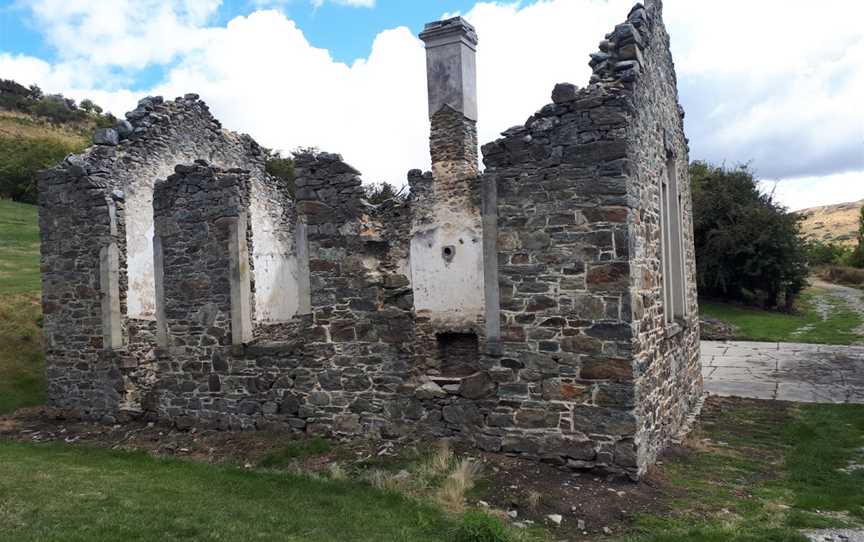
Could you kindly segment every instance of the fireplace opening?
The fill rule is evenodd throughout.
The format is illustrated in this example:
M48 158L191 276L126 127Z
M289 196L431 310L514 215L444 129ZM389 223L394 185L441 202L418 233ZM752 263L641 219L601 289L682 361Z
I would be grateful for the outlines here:
M477 333L467 333L445 332L436 335L440 365L442 376L449 377L456 377L467 376L480 370L479 355L479 345Z

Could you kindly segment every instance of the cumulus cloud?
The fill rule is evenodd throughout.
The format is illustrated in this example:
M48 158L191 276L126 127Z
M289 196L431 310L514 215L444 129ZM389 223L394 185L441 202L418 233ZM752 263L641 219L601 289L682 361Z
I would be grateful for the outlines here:
M82 62L96 67L119 66L128 69L143 68L150 64L171 62L176 56L201 46L207 31L203 26L218 10L221 0L112 0L108 2L88 0L34 0L27 3L37 26L50 44L54 46L63 61Z
M671 35L682 101L689 115L685 122L694 156L715 161L752 162L760 173L771 179L821 175L864 170L864 109L859 105L864 92L864 38L858 22L864 15L864 4L855 0L825 0L815 10L776 0L727 0L722 6L689 0L666 0L665 19Z
M376 0L311 0L312 7L318 8L328 1L334 4L353 7L358 7L371 8L375 7Z
M105 3L82 0L35 0L33 15L62 56L52 65L33 58L0 54L0 71L23 81L41 83L46 89L91 97L117 113L133 108L139 94L125 90L122 71L153 63L170 64L163 82L147 92L174 96L189 92L199 92L228 127L250 133L267 146L287 150L300 146L314 146L341 153L370 179L401 183L408 168L429 166L423 44L406 28L387 29L376 36L370 56L349 65L334 61L327 50L313 47L290 18L276 10L260 10L220 26L207 25L218 8L219 0L120 0L104 13ZM793 208L820 193L840 201L860 197L852 188L860 185L864 164L864 37L856 27L864 17L864 4L854 0L824 0L818 10L802 9L781 0L728 0L722 4L684 0L665 0L665 16L677 65L681 99L687 111L686 126L691 142L691 158L731 163L750 162L765 179L779 179L777 196ZM554 83L566 81L585 86L590 75L586 60L601 38L626 16L633 0L546 0L530 3L480 2L463 15L477 28L480 38L478 53L479 134L482 144L523 120L547 102ZM374 0L313 0L372 8Z

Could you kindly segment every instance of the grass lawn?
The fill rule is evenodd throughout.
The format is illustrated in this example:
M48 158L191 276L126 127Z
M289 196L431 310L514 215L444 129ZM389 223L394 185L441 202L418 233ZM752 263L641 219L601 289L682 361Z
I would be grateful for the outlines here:
M811 288L804 291L799 300L799 312L793 315L748 308L737 305L700 301L700 310L702 314L733 325L738 329L736 339L741 340L791 342L848 345L864 340L855 330L864 323L861 316L841 300L825 294L822 290ZM815 302L818 295L830 306L825 320L817 311Z
M404 488L382 489L365 474L348 469L338 476L306 475L283 469L263 468L266 460L248 469L177 460L156 459L139 452L122 452L76 445L22 443L0 439L0 540L231 540L516 542L560 539L552 529L545 538L536 531L506 530L497 522L476 511L463 515L446 513L434 500L424 496L406 497ZM864 469L848 469L850 464L864 464L864 405L811 405L713 398L706 403L706 411L689 444L665 457L657 469L672 513L638 516L629 534L605 538L620 542L775 541L804 542L799 529L864 526ZM285 457L313 455L331 448L313 443L305 449L290 449ZM405 465L414 478L430 466Z
M337 481L294 474L243 470L175 460L157 460L141 454L59 445L30 445L0 441L0 539L22 541L62 540L67 541L134 540L201 540L370 541L451 541L457 526L439 508L358 482L346 480Z
M706 404L707 410L697 434L696 452L664 462L663 471L674 487L687 489L674 503L677 513L667 516L644 516L638 521L637 534L621 539L629 542L705 542L806 541L798 529L864 526L864 469L843 471L851 463L864 464L864 405L799 405L762 401L740 401L718 400Z

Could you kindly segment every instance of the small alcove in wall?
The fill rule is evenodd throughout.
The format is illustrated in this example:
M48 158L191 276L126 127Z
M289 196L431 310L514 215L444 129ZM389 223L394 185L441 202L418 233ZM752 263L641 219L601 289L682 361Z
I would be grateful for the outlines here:
M477 334L472 332L445 332L436 334L441 375L445 377L459 377L471 375L480 369L479 342Z

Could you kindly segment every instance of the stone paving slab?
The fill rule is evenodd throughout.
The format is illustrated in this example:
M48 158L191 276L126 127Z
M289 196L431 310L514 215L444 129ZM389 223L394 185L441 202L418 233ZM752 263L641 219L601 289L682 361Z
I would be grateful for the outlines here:
M813 542L864 542L864 530L832 529L818 530L805 531L804 535Z
M853 403L864 404L864 346L819 345L791 343L732 341L702 341L701 350L705 388L708 393L716 395L815 403Z

